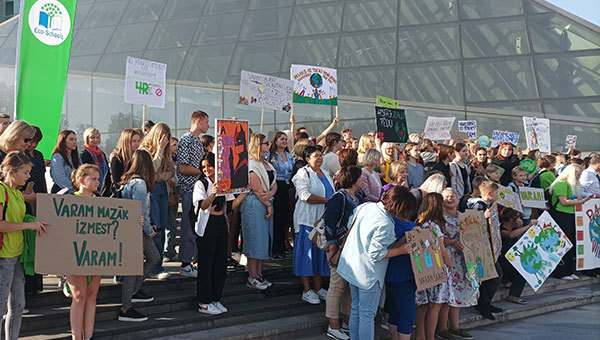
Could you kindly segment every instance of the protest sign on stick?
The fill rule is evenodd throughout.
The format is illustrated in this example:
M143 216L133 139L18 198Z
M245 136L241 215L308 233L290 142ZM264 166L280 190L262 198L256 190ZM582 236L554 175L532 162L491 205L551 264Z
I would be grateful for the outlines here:
M412 252L410 256L412 268L414 274L418 292L438 285L448 281L442 258L442 254L438 239L430 229L425 229L419 232L415 231L409 231L406 233L407 241L411 246Z
M434 140L447 140L451 138L450 132L455 121L455 117L437 117L429 116L427 120L424 132L423 138Z
M487 223L483 211L479 211L468 209L463 213L459 213L460 227L460 240L464 247L463 254L464 254L467 272L467 277L475 277L480 281L498 277L498 274L495 268L494 256L491 249L490 238L487 229Z
M600 268L600 199L592 199L575 207L576 242L577 270L586 270Z
M240 104L275 110L279 110L289 112L291 109L291 104L293 100L293 81L291 80L242 70L241 73L238 104Z
M291 64L291 78L294 82L293 95L293 103L303 103L327 105L337 106L338 99L337 70L325 67L304 65L299 65Z
M458 131L460 132L464 132L467 134L467 138L472 139L476 139L477 137L477 121L475 120L465 120L461 121L458 121Z
M375 109L378 136L383 142L403 143L408 140L408 132L405 114L405 110L377 107Z
M215 119L216 141L216 161L215 182L218 183L218 195L235 194L246 192L249 181L248 121L241 120Z
M527 145L529 150L538 150L542 152L550 152L551 143L550 136L550 124L549 119L545 118L529 117L523 117L524 128L526 135Z
M577 135L568 135L566 136L565 145L565 149L567 149L567 150L572 148L575 149L576 147Z

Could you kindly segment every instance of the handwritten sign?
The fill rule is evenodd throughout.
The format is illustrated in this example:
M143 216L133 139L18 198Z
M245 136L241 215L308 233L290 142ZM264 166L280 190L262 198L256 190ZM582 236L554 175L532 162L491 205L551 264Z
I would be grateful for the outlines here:
M408 139L408 133L406 119L404 110L380 107L376 107L375 110L378 135L384 142L405 143Z
M600 268L600 199L592 199L584 203L575 207L576 243L577 270L587 270L596 268Z
M293 102L298 103L303 103L327 105L337 106L338 97L337 74L337 70L318 66L298 65L291 64L291 78L294 82L293 95Z
M522 204L520 200L519 195L515 193L509 188L499 185L498 196L497 203L501 205L518 211L523 213Z
M529 117L523 117L524 128L526 135L527 144L529 150L534 150L536 149L542 152L550 152L551 143L550 136L550 123L549 119L545 118Z
M451 138L450 132L455 121L455 117L435 117L429 116L427 120L425 128L423 137L428 139L435 140L447 140Z
M394 109L398 109L399 107L399 101L397 100L381 96L378 95L377 98L376 102L376 106L381 107Z
M490 234L490 238L492 249L494 255L494 259L497 261L500 256L502 251L501 226L499 218L498 206L495 202L490 208L491 215L488 221Z
M568 135L566 136L565 145L565 149L571 149L571 148L575 149L576 147L577 135Z
M464 120L462 121L458 121L458 131L466 133L468 138L473 139L477 138L477 121L475 120Z
M546 205L544 193L543 189L536 188L530 187L519 187L519 191L522 204L526 207L533 208L546 209Z
M291 105L293 98L293 81L286 79L245 71L241 70L241 74L238 104L253 106L275 110L280 110L288 112L291 110Z
M498 277L495 267L494 257L490 245L490 239L488 235L486 219L483 211L479 211L468 209L463 213L459 213L460 225L460 240L464 247L463 254L464 254L468 277L476 277L477 280L482 281Z
M448 281L442 258L441 248L438 242L438 238L434 235L432 231L427 228L420 232L414 231L409 231L406 233L407 237L407 242L412 246L411 261L412 269L414 274L418 292L438 285Z
M126 71L124 95L126 103L132 104L145 105L162 108L165 108L165 101L166 75L167 65L162 63L127 56L126 61Z
M248 121L239 120L215 119L216 145L216 160L215 183L218 183L218 195L235 194L246 192L246 188L249 182Z
M511 248L506 254L505 257L530 285L534 291L537 291L554 270L563 257L572 246L571 242L546 210L538 219L538 224L531 227Z
M49 223L48 232L41 237L36 237L35 269L37 273L46 274L75 275L143 275L142 229L137 219L142 215L141 202L136 200L62 195L37 194L37 209L38 219Z
M519 133L506 131L507 130L494 130L493 133L491 143L491 147L495 147L499 145L504 142L508 142L514 145L515 146L518 144L519 140Z

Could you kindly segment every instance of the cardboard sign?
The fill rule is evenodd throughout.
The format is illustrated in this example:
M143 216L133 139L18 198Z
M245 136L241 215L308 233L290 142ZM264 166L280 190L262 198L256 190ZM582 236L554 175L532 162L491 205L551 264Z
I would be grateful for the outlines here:
M49 223L48 232L41 237L36 237L35 272L42 274L79 275L143 275L142 228L137 220L142 214L141 202L136 200L66 195L37 194L37 220Z
M514 145L515 146L518 144L519 140L519 133L506 131L507 130L494 130L493 133L491 141L491 147L495 147L499 145L504 142L508 142Z
M567 150L572 148L575 149L576 147L577 135L568 135L566 136L565 145L565 149L567 149Z
M293 102L298 103L303 103L327 105L337 106L338 94L337 81L337 70L318 66L298 65L291 64L291 78L294 82L293 95Z
M568 238L546 210L538 219L538 224L530 228L511 248L505 255L506 258L523 277L527 281L534 291L537 291L554 270L564 255L572 246Z
M526 171L528 175L531 175L535 173L537 169L537 166L536 162L531 159L524 159L520 162L519 166L523 168Z
M498 206L495 202L490 208L491 215L488 221L489 226L490 240L495 262L500 257L502 250L501 225L499 218Z
M215 183L218 183L218 195L235 194L247 192L246 188L249 183L249 164L248 141L249 136L248 129L248 121L220 119L215 119L216 151L216 160Z
M450 131L450 133L451 139L455 141L456 142L461 142L466 139L469 139L467 133L458 131Z
M167 64L140 59L128 56L126 60L125 95L125 102L131 104L145 105L154 107L165 108L165 103L166 75Z
M407 241L412 246L411 261L412 269L414 274L418 292L438 285L448 281L442 258L441 249L438 240L430 229L425 229L420 232L414 231L409 231L406 233Z
M544 193L543 189L528 187L519 187L519 191L522 205L529 208L533 208L546 209L546 205Z
M238 104L253 106L275 110L290 111L293 98L293 81L286 79L245 71L241 70L241 74Z
M435 117L429 116L427 120L424 132L423 138L434 140L447 140L451 138L450 133L456 117Z
M523 117L524 128L526 136L527 144L529 150L534 150L536 149L542 152L550 152L551 143L550 136L550 124L549 119L545 118L529 117Z
M600 199L592 199L581 205L575 206L576 232L576 244L577 270L584 270L600 268Z
M473 139L477 138L477 121L475 120L465 120L463 121L458 121L458 131L466 133L469 139Z
M498 196L497 203L501 205L518 211L523 213L522 204L519 195L515 193L509 188L499 185Z
M408 140L408 133L406 119L404 110L380 107L376 107L375 110L378 135L383 142L404 143Z
M381 96L378 95L377 98L376 102L376 106L381 107L394 109L398 109L399 107L399 101L397 100Z
M483 211L479 211L468 209L463 213L459 213L460 225L460 240L464 247L463 254L464 254L468 277L476 277L478 281L482 281L498 277L495 267L494 256L491 249L486 220Z

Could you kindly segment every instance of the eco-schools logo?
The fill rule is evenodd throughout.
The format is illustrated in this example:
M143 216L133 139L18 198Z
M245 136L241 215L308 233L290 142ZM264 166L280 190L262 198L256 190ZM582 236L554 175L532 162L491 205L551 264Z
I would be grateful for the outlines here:
M68 12L62 3L55 0L39 0L31 7L28 20L29 22L29 26L34 36L43 43L47 45L54 46L61 44L69 35L71 27L71 20Z

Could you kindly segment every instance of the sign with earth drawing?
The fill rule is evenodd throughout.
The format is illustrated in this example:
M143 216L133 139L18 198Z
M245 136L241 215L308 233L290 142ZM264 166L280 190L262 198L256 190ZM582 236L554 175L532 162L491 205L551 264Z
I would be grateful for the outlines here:
M293 87L293 81L286 79L246 71L242 70L241 73L238 104L253 106L274 110L280 110L288 112L291 110Z
M463 251L467 272L467 277L480 282L486 280L498 277L498 274L495 268L495 260L492 252L489 235L487 229L487 223L483 211L478 211L470 209L466 209L464 213L459 213L460 227L460 240L464 247Z
M405 110L380 107L376 107L375 109L377 128L377 132L380 139L385 142L400 143L405 143L408 139L408 132L405 114Z
M293 95L293 103L300 103L317 104L326 105L337 106L338 101L337 70L335 69L317 66L301 65L293 65L291 67L291 78L294 82Z

